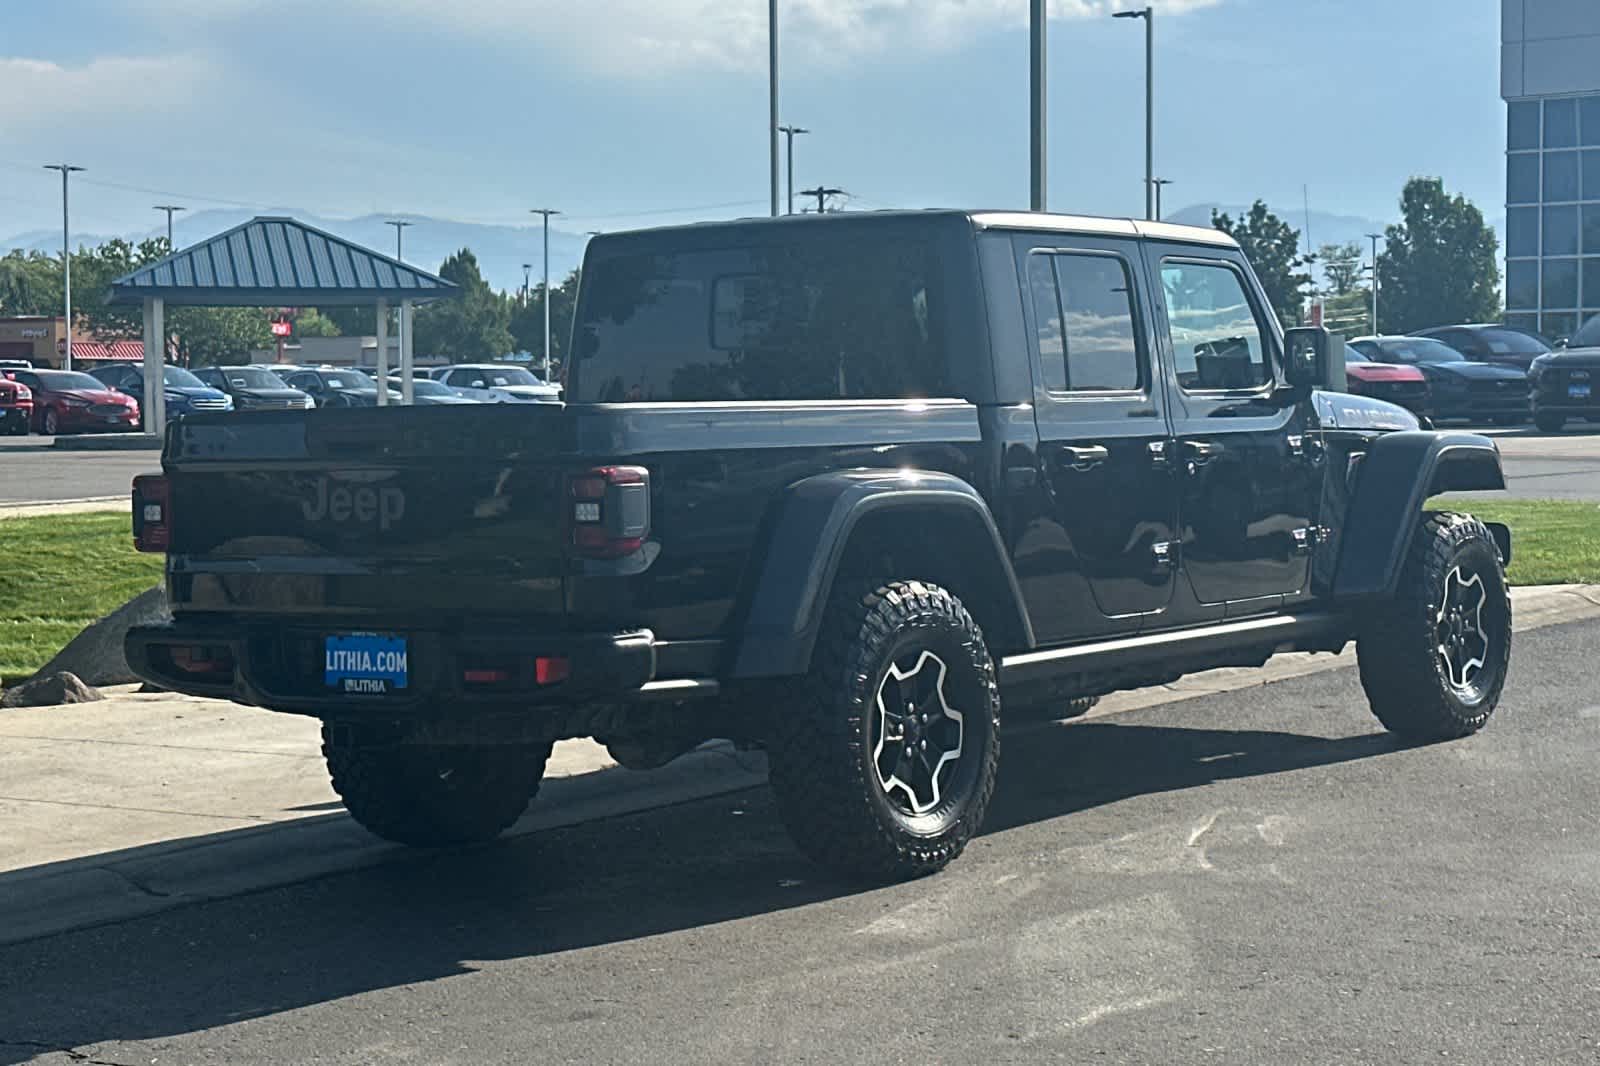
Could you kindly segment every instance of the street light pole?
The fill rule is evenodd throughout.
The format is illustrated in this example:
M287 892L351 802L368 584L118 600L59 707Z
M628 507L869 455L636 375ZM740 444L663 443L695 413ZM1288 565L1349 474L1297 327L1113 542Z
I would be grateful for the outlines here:
M778 0L769 0L768 6L769 22L769 143L770 165L770 211L773 218L779 214L779 158L778 137L779 133L778 18Z
M1041 212L1047 210L1046 179L1046 6L1046 0L1030 0L1030 209Z
M786 136L787 184L787 213L792 215L794 211L794 158L793 154L794 136L809 133L809 129L801 127L785 125L778 127Z
M1379 288L1378 256L1377 245L1383 234L1366 234L1372 243L1371 311L1372 323L1372 334L1376 336L1381 334L1378 324Z
M154 205L153 209L166 212L166 231L169 253L175 249L173 229L173 214L186 209L182 206L172 205Z
M525 263L521 265L524 272L523 306L525 306L530 296L530 282L532 263Z
M542 215L543 223L543 299L544 337L543 376L548 381L550 368L551 346L551 299L549 265L549 220L551 216L561 214L559 210L545 209L532 209L531 213Z
M1154 62L1154 48L1153 9L1147 5L1144 9L1116 12L1114 18L1141 18L1145 21L1146 37L1146 131L1145 180L1146 218L1153 220L1159 217L1155 204L1156 191L1153 164L1154 82L1153 70Z
M1159 221L1163 218L1162 203L1162 191L1163 187L1174 183L1172 179L1154 178L1152 182L1155 192L1155 208L1153 220Z
M62 250L64 277L65 332L64 369L69 371L73 369L72 341L72 316L68 181L70 173L83 171L84 167L61 163L43 166L47 169L60 171L62 178L63 241Z

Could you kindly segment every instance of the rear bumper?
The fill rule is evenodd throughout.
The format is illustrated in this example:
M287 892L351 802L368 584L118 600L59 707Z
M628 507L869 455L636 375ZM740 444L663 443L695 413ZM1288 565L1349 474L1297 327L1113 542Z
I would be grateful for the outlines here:
M538 633L497 628L491 633L405 631L408 661L406 687L383 695L350 695L324 683L323 639L331 633L374 628L372 624L345 626L213 622L208 620L133 627L125 638L125 656L135 675L168 690L323 717L364 713L480 706L485 709L692 697L698 685L714 686L713 682L656 681L658 644L649 630L612 633ZM534 663L540 657L565 659L567 676L558 682L538 684ZM181 668L173 656L173 649L206 649L202 657L219 664L206 672ZM469 680L467 674L491 672L505 676L489 682Z

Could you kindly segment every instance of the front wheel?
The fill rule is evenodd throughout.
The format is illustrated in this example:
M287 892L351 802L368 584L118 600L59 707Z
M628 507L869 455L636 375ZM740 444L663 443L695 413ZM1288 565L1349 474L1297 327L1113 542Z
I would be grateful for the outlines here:
M1460 738L1480 730L1494 711L1506 680L1511 646L1511 607L1502 561L1489 529L1469 514L1426 513L1412 542L1394 599L1375 608L1365 621L1358 643L1359 674L1371 708L1386 729L1414 740L1432 741Z
M53 408L47 408L44 413L43 420L43 435L50 436L56 436L59 432L59 416Z
M1538 412L1534 418L1536 428L1540 431L1546 433L1555 433L1561 431L1566 420L1564 416L1558 413Z
M323 752L334 787L352 817L369 831L386 840L417 847L442 847L490 840L515 822L523 813L538 789L551 746L428 746L399 744L366 736L359 730L323 725Z
M809 675L774 710L768 750L771 781L783 819L794 841L817 862L848 875L888 880L908 878L937 871L957 857L981 825L995 785L999 754L1000 701L995 669L979 628L958 599L942 587L919 581L868 582L836 592L828 607Z

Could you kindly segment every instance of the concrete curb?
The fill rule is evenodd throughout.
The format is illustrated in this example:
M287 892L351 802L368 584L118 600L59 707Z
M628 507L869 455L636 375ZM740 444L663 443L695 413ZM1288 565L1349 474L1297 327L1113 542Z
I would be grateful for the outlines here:
M249 893L395 861L417 852L376 840L341 812L147 845L0 874L0 944L14 943L80 928L143 916L186 904ZM514 837L758 787L766 781L766 758L719 741L652 772L631 772L614 767L545 780L534 808L507 833ZM1252 687L1354 664L1353 649L1334 655L1281 655L1260 669L1224 669L1191 676L1175 684L1107 696L1089 717L1098 718L1150 706ZM1600 616L1600 585L1532 587L1512 590L1517 631ZM1026 722L1007 732L1062 727L1059 722Z
M131 495L96 497L57 501L39 501L0 504L0 519L49 515L101 512L131 513Z
M148 436L142 432L116 435L59 436L54 438L53 449L75 451L160 451L162 447L162 438Z
M186 904L235 896L369 867L423 853L377 840L341 812L222 833L196 840L177 840L79 860L68 860L0 877L0 945L147 915ZM740 752L719 741L655 771L637 772L616 767L543 781L536 804L504 837L510 838L715 796L758 786L766 781L766 757L759 752Z

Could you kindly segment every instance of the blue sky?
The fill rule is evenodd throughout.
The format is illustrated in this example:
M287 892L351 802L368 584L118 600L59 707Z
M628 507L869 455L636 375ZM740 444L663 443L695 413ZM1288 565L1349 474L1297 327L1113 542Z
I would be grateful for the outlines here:
M291 207L331 217L395 211L518 225L531 205L560 207L574 232L766 209L765 5L761 0L6 0L0 83L0 236L59 224L58 185L38 164L64 158L90 168L74 191L75 230L134 231L159 221L149 205ZM1389 219L1408 175L1438 174L1497 219L1503 197L1503 106L1498 97L1499 3L1480 0L1158 0L1158 174L1174 179L1166 206L1265 199L1295 209L1307 184L1315 210ZM1027 195L1027 0L783 0L783 118L816 130L798 143L797 183L843 186L860 206L1025 206ZM1113 20L1100 0L1057 0L1051 31L1051 208L1092 214L1137 214L1142 210L1143 24Z

